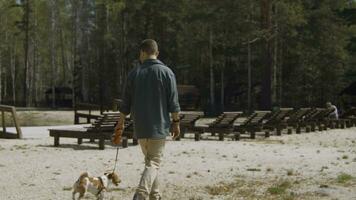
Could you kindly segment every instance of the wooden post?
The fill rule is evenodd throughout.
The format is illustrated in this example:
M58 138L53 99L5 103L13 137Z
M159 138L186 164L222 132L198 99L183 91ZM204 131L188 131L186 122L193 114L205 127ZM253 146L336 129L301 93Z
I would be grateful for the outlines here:
M131 139L133 140L133 145L138 145L138 140L135 138Z
M195 141L200 141L200 133L195 133L195 138L194 136Z
M219 141L224 141L224 133L219 133Z
M319 131L323 131L323 125L321 123L318 127Z
M237 141L241 140L240 139L240 133L238 132L236 132L234 136L234 139Z
M4 111L1 111L2 115L2 121L3 133L5 136L6 132L6 125L5 122L6 124L5 119L5 115Z
M105 142L104 138L100 138L99 141L99 148L100 150L104 150L105 148Z
M78 138L77 142L79 145L82 144L83 139L82 138Z
M311 130L312 129L308 126L306 126L306 133L309 133Z
M250 138L253 139L255 139L256 135L255 131L253 130L251 130L250 134Z
M12 115L13 119L17 134L18 138L18 139L22 139L23 135L22 137L22 132L18 122L18 120L15 107L12 107Z
M316 125L317 124L313 123L311 125L311 131L314 132L315 132L315 129Z
M54 146L56 147L60 146L59 145L60 138L59 135L56 135L54 138Z
M296 130L296 134L300 134L301 132L301 127L298 125L297 124Z
M293 130L290 128L288 128L288 134L292 134Z
M265 131L265 138L271 137L270 136L270 132L269 131Z
M123 148L127 148L128 146L128 141L127 137L123 137L122 142L122 146Z

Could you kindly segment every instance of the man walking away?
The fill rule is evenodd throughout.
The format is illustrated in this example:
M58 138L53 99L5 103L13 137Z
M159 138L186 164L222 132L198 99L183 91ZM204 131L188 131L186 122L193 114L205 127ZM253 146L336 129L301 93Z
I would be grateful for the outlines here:
M171 127L173 139L177 138L180 134L179 121L179 114L180 108L178 100L178 95L175 76L173 72L159 60L157 58L159 53L157 43L151 39L145 39L140 46L140 58L141 65L135 68L129 73L126 84L123 98L123 102L120 109L120 119L115 129L115 135L113 139L113 144L119 144L121 140L121 136L124 128L124 121L126 116L130 114L134 122L134 133L137 138L145 158L145 168L133 199L135 200L154 200L161 199L161 195L159 191L158 170L160 166L162 156L164 149L166 136L168 136Z

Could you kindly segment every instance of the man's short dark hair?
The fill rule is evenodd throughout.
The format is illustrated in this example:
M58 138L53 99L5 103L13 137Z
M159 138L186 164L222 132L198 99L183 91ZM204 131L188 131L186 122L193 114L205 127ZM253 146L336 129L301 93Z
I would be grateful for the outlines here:
M158 46L156 41L152 39L146 39L142 41L140 45L140 51L146 52L148 55L152 55L158 52Z

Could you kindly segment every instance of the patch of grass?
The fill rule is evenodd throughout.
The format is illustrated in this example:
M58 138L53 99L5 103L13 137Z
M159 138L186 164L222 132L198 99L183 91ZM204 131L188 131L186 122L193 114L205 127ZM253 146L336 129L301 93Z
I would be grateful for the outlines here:
M322 172L326 169L328 169L328 167L326 166L322 166L321 170L319 171Z
M203 200L203 198L201 197L190 197L189 200Z
M259 171L257 172L261 171L261 169L255 168L248 168L247 171Z
M343 154L342 159L348 159L349 158L348 155L344 155Z
M68 191L72 190L72 187L66 186L68 187L63 187L62 191L63 190L64 191Z
M292 176L294 173L293 169L289 169L288 171L287 169L287 174L288 176Z
M276 185L268 188L267 190L270 194L275 195L281 195L285 193L287 189L291 187L291 183L288 181L283 181Z
M350 175L345 173L343 173L337 176L337 182L343 184L344 184L353 179L355 178Z
M26 144L22 145L14 145L13 147L17 150L25 150L31 148Z
M211 186L207 186L206 188L209 194L214 196L219 195L224 195L228 194L232 192L234 187L233 186L232 184L219 184L221 185Z

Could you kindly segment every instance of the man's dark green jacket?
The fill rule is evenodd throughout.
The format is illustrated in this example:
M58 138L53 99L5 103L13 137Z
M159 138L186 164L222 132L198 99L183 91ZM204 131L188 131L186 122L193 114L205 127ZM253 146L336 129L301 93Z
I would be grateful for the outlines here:
M121 104L120 111L126 115L130 114L134 122L134 130L135 136L139 139L163 139L169 135L170 121L170 117L169 113L179 112L180 108L178 100L178 94L175 76L171 69L166 66L160 61L156 59L148 59L141 65L129 72L124 92L122 106Z

